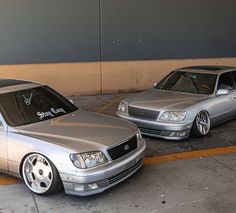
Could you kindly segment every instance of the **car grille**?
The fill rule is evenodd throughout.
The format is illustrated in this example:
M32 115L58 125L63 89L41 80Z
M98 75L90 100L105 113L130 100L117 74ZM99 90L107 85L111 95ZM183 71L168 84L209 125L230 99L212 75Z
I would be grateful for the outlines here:
M145 128L139 127L141 128L139 128L141 132L145 134L145 133L155 135L159 135L162 133L160 132L162 131L153 129Z
M139 161L131 167L128 169L120 173L115 176L112 177L108 179L108 183L111 184L112 184L122 179L127 176L134 171L140 167L143 163L143 159L142 159Z
M110 149L108 149L108 152L112 160L115 160L127 154L133 150L137 148L137 141L136 134L134 137L123 143Z
M156 120L159 114L159 111L150 110L138 108L129 106L128 109L129 116L130 115L134 117L143 118L151 120Z

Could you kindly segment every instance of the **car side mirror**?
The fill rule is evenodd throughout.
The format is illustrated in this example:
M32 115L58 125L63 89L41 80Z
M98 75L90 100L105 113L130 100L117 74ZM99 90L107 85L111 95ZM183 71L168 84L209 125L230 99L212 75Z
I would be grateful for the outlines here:
M153 88L157 88L156 87L158 84L158 82L155 82L153 86Z
M217 96L226 95L229 93L229 90L225 89L219 89L216 94Z

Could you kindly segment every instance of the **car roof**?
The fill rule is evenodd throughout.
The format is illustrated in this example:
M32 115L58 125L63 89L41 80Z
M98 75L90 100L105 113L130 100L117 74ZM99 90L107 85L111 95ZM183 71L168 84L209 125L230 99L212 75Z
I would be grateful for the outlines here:
M217 74L222 73L228 71L236 70L236 67L228 66L209 65L200 65L196 66L189 66L178 69L178 71L190 71L195 72L208 73Z
M42 84L30 81L15 79L10 79L0 78L0 93L5 93L15 91L27 89L35 87L41 86Z
M22 80L12 79L0 79L0 88L11 86L13 86L23 84L31 83L32 82Z

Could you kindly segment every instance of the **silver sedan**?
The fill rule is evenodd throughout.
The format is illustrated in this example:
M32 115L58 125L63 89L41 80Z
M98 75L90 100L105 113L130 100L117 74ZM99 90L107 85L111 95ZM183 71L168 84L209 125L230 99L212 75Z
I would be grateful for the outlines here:
M235 117L236 115L236 110L235 106L236 102L236 68L223 66L194 66L181 68L172 72L163 79L160 83L156 83L152 89L128 97L121 101L117 113L118 116L127 120L131 121L139 126L142 133L146 135L167 139L171 139L175 140L187 138L190 134L198 137L202 137L208 134L211 127L218 124Z
M0 171L22 178L29 189L38 194L49 194L54 193L64 187L65 193L84 196L101 192L117 184L130 176L134 173L142 166L146 144L141 135L140 131L135 125L117 118L99 114L80 110L69 101L47 86L36 83L18 80L0 79Z

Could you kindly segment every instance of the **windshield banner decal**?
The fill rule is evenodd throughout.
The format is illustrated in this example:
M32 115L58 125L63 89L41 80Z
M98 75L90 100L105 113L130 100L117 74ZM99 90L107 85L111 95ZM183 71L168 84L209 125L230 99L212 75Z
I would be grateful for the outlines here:
M66 111L62 108L57 108L59 109L51 108L50 111L44 112L37 112L37 114L40 120L44 120L42 119L49 117L55 117L53 116L60 113L64 113L65 115Z

